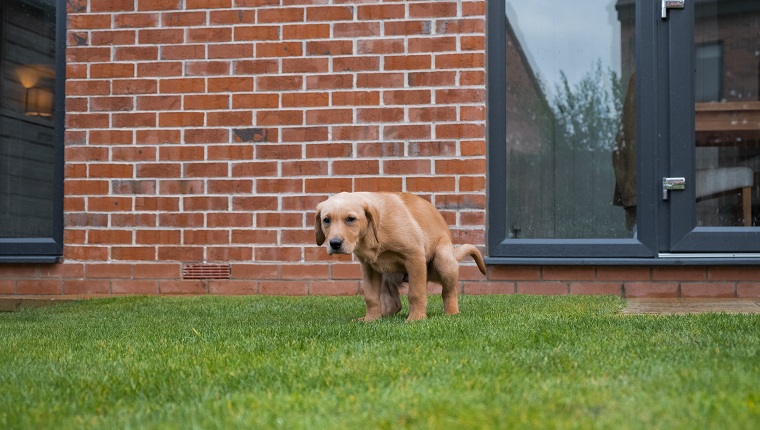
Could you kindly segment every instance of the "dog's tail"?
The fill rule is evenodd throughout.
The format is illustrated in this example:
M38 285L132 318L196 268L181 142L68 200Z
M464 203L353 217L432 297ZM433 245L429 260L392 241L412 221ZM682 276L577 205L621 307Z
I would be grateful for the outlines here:
M455 248L455 256L457 261L461 261L468 255L472 257L475 261L480 272L484 275L486 274L486 267L482 256L479 250L474 246L469 244L465 244L459 246Z

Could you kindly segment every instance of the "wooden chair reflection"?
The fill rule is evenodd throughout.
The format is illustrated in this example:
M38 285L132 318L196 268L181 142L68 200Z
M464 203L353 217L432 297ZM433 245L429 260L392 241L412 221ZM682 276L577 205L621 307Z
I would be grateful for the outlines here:
M754 183L754 174L752 169L748 167L723 167L711 169L702 169L696 171L696 196L697 200L710 196L718 195L729 191L741 189L743 226L752 226L752 217L751 210L752 206L751 189Z

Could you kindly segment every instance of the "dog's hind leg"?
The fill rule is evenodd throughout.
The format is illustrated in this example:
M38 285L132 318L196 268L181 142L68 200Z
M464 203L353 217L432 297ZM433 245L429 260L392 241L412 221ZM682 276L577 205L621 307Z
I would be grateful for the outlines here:
M399 287L403 284L404 274L400 273L388 273L383 275L383 278L381 290L381 299L382 315L385 316L393 315L399 312L402 308L399 292Z
M445 314L459 314L458 299L458 291L459 287L458 283L459 265L453 249L450 245L446 246L440 246L436 249L434 258L431 263L432 273L430 274L432 281L440 283L442 287L442 295Z

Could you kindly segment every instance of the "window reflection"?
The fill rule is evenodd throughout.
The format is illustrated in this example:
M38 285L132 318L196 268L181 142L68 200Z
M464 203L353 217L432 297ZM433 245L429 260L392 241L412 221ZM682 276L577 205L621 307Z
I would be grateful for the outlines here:
M55 0L3 0L0 4L0 52L2 60L0 69L0 238L23 238L48 237L52 235L54 142L53 104L55 76Z
M695 76L697 216L698 224L706 226L745 226L758 225L760 194L758 190L760 166L760 95L758 91L760 74L760 1L712 0L695 2L695 42L696 65Z
M635 140L635 114L631 118L633 127L626 127L623 118L626 99L632 98L635 57L634 25L635 5L633 0L534 0L536 1L506 1L507 83L507 137L508 199L507 224L512 238L608 238L631 237L634 227L636 203Z

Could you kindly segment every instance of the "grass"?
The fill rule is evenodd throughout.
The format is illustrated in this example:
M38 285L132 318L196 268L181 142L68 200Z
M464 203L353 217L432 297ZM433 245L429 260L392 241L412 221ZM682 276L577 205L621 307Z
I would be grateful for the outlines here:
M461 296L462 315L444 317L440 299L431 298L428 321L406 324L403 315L368 324L351 321L363 313L363 300L357 297L341 298L204 297L196 298L138 297L87 301L0 315L0 428L177 428L284 428L288 429L343 428L650 428L753 428L760 422L760 315L622 316L619 312L624 303L618 298L592 297Z

